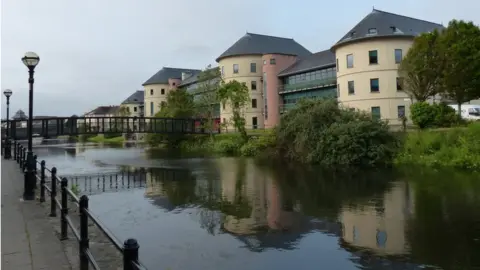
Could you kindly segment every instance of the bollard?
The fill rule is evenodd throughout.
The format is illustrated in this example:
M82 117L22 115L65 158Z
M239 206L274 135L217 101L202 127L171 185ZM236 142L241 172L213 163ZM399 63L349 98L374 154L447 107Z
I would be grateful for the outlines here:
M88 270L89 266L89 262L88 258L86 254L86 250L89 249L88 226L88 216L87 212L88 208L88 204L89 198L84 194L80 199L79 203L80 211L80 233L79 250L80 266L80 270Z
M20 164L21 159L21 155L22 151L21 150L22 146L19 144L17 148L17 153L18 151L17 156L17 164Z
M33 160L34 164L34 173L37 174L37 155L35 155L33 156L34 162Z
M25 147L22 148L23 152L22 154L23 160L22 165L23 163L22 169L25 170L26 170L27 166L28 166L27 161L27 148Z
M40 181L40 202L45 202L45 164L46 164L45 160L42 160L41 162Z
M57 185L56 181L57 178L56 173L57 175L57 171L56 167L53 167L51 171L51 195L50 193L51 201L51 210L50 217L56 217L56 207L57 207L56 203Z
M68 186L68 182L67 178L62 178L61 183L61 236L60 240L64 240L68 239L67 230L68 225L67 221L68 209L68 195L67 190Z
M14 145L14 152L13 150L14 154L14 160L17 161L17 143L15 140Z
M133 262L138 263L139 244L138 243L136 239L131 238L126 240L125 240L123 248L123 269L126 270L136 270L136 268L133 264Z

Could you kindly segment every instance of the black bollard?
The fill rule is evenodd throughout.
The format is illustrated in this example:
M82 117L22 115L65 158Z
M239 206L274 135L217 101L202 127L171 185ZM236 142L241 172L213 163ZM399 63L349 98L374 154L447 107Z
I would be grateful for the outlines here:
M68 209L68 195L67 190L68 186L68 182L67 178L62 178L61 183L61 236L60 240L64 240L68 239L67 229L68 225L67 221Z
M40 202L45 202L45 168L46 170L45 165L46 164L45 160L42 160L41 162L40 181Z
M80 211L80 231L79 252L80 266L80 270L88 270L89 266L89 261L86 252L89 248L88 225L88 213L87 215L88 207L88 203L89 199L85 194L80 199L79 203Z
M51 195L50 193L51 201L51 208L50 217L56 217L56 207L57 207L56 203L57 185L57 178L56 173L57 175L57 171L56 167L53 167L51 171Z
M125 239L123 250L123 262L124 270L136 270L136 268L133 263L138 263L139 244L138 243L136 239L131 238L126 240Z

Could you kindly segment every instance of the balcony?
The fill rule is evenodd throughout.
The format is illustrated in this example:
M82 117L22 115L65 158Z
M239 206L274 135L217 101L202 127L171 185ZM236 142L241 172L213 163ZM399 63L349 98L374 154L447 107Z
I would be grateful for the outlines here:
M329 79L325 79L306 81L293 84L289 84L279 85L278 90L279 94L293 92L312 89L327 87L336 85L336 78L327 78Z

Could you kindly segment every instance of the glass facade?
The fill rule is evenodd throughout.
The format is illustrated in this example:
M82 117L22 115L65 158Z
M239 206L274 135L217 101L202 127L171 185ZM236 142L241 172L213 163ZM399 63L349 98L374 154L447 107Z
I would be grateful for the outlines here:
M325 88L306 91L295 92L286 94L282 96L283 98L283 105L281 109L281 112L285 111L292 108L296 106L296 104L299 100L307 98L307 99L322 98L336 98L337 96L337 91L336 87L328 87L330 88Z
M324 87L332 84L336 84L336 71L334 67L313 71L305 73L288 76L283 78L283 86L280 87L279 92L284 92L306 89L316 88L320 87Z

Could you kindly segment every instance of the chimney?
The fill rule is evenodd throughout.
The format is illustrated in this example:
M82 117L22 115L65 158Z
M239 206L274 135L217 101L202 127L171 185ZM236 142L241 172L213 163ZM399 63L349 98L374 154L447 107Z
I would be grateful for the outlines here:
M182 81L191 76L191 73L187 72L182 72L181 77L181 79Z

